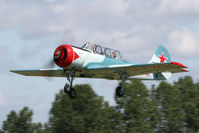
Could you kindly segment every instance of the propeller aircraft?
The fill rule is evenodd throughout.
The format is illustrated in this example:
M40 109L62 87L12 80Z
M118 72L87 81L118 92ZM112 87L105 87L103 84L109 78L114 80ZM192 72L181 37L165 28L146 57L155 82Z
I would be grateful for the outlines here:
M124 95L125 85L125 81L129 79L150 80L166 80L170 78L173 73L188 72L185 68L187 67L177 62L173 62L167 50L164 46L160 45L156 50L152 58L148 63L142 64L137 64L133 62L124 59L119 50L115 50L91 43L85 43L82 47L78 47L66 44L60 45L55 49L53 57L53 62L60 68L52 68L29 70L9 70L12 72L23 75L28 76L35 76L58 77L66 77L68 82L64 85L64 92L69 94L70 98L75 98L77 93L75 89L72 86L74 77L81 78L95 78L111 80L121 80L123 83L116 88L116 94L119 98Z

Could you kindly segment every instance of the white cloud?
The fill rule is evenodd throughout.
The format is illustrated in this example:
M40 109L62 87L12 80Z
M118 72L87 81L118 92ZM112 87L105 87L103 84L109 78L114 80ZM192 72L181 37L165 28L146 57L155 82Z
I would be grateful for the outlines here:
M124 52L128 52L128 56L133 57L144 57L154 50L158 44L168 45L164 42L168 42L166 37L169 33L169 42L176 42L178 37L183 35L175 35L174 31L178 31L182 26L185 27L187 26L177 19L169 19L167 15L171 12L180 12L193 6L194 7L193 14L198 12L197 11L194 5L198 6L197 1L193 0L188 1L184 0L178 0L174 1L168 0L158 2L155 0L148 2L137 0L132 1L122 0L82 1L58 1L52 0L38 1L30 1L20 0L24 3L12 1L0 1L0 11L2 14L0 17L0 29L12 29L14 28L19 30L23 39L28 39L35 40L41 37L48 37L53 36L60 41L56 41L60 43L66 42L70 44L76 44L80 45L85 42L90 41L118 49ZM190 35L181 41L182 48L180 48L178 53L184 51L184 53L189 54L194 51L195 42L192 40L196 40L193 35ZM37 48L39 44L45 47L51 47L54 45L45 45L45 43L40 43L32 46ZM164 12L168 14L160 14L163 16L154 16L155 12L161 13ZM191 41L192 41L188 50L188 52L185 43ZM29 53L34 53L35 51L31 47ZM137 54L137 51L144 51L140 53L141 54Z
M198 43L199 45L199 35L196 34L190 31L185 29L186 30L176 30L170 33L169 36L169 45L172 49L174 51L178 53L176 54L180 54L179 55L187 57L188 56L198 56L199 47Z
M162 0L162 1L158 9L158 12L161 14L159 15L166 14L170 16L175 15L175 16L178 15L184 15L182 16L191 15L198 15L199 13L199 1L197 0Z
M113 0L105 1L107 0L97 1L76 1L78 0L70 1L55 1L49 0L46 2L42 2L38 1L36 2L27 1L23 1L23 3L19 2L12 1L6 2L0 2L0 13L1 11L0 22L1 22L0 29L7 28L16 28L20 30L24 38L37 38L51 34L55 35L63 33L66 30L77 31L82 28L90 28L95 29L95 27L109 27L105 25L114 19L117 20L121 19L125 17L125 11L128 6L126 2L122 0Z

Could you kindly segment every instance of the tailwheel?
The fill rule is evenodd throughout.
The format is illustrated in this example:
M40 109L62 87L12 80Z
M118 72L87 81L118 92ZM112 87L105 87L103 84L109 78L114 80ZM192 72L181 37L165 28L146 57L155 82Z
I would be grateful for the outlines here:
M118 97L122 97L124 94L124 88L120 86L119 85L116 89L116 94Z
M69 92L68 91L70 98L75 98L76 96L76 90L73 88L71 88Z

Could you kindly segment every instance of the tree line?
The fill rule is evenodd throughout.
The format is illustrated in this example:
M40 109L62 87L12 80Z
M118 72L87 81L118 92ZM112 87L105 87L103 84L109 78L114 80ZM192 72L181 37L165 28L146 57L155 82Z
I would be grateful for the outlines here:
M18 112L13 110L7 115L7 119L3 123L1 132L10 133L199 133L199 82L195 83L191 77L188 76L177 79L179 80L172 83L162 82L157 86L153 86L148 89L140 80L133 80L126 83L125 95L122 97L115 97L116 106L111 106L100 96L96 95L91 86L87 84L74 86L78 92L78 96L74 99L70 99L61 89L57 95L56 93L55 99L50 110L48 123L33 123L32 120L33 112L29 107L25 107Z

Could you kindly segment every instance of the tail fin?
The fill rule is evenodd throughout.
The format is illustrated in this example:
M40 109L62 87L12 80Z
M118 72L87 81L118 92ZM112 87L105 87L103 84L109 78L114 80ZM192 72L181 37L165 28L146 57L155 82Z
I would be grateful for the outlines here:
M159 45L154 54L152 58L149 62L150 63L167 63L171 62L171 58L168 51L167 50L164 46L160 45Z
M152 58L149 62L150 63L167 63L171 62L171 58L168 51L167 50L164 46L160 45L159 45L154 54ZM172 75L171 72L164 72L160 73L154 73L153 75L154 79L169 79L171 76Z

